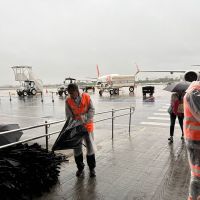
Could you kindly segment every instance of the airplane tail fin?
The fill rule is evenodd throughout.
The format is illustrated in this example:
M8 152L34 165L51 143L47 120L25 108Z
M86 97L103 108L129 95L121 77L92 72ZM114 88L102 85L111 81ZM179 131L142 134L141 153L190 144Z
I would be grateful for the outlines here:
M97 76L99 79L100 74L98 64L96 66L97 72Z
M137 63L135 63L136 67L136 71L135 75L139 73L140 71L138 66Z

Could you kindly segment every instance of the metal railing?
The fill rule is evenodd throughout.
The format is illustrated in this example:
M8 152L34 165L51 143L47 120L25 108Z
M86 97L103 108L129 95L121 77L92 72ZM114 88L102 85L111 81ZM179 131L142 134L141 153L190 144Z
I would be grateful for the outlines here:
M25 100L29 95L23 96L25 95L22 95L20 96L15 93L8 92L8 95L2 96L0 96L0 102L2 98L8 98L11 103L13 100L14 99L19 98L23 99L24 102ZM51 98L52 103L54 103L55 99L54 101L54 96L56 95L53 95L58 93L55 91L49 91ZM40 100L43 104L44 100L44 92L37 92L37 93L40 97L41 100ZM36 97L38 97L37 95Z
M48 151L49 147L49 137L52 135L59 133L61 130L49 133L49 129L50 125L63 123L64 121L65 123L66 119L63 120L61 120L47 123L49 122L45 121L46 122L38 125L26 127L24 128L16 129L8 131L0 132L0 135L3 135L19 131L31 130L32 129L43 127L45 128L45 134L34 137L16 142L15 142L0 146L0 150L1 149L19 144L26 142L32 141L37 139L44 138L45 136L46 144L46 148ZM93 122L96 123L112 119L112 141L114 137L114 119L120 117L124 116L129 115L129 127L128 132L129 130L129 135L130 137L131 125L131 121L132 115L135 110L135 108L131 106L131 107L124 108L118 109L112 109L111 111L107 111L96 113L95 116L105 114L111 113L111 117L100 119ZM125 110L129 110L129 112L127 113L122 114L118 115L115 115L115 113L120 111L124 111Z

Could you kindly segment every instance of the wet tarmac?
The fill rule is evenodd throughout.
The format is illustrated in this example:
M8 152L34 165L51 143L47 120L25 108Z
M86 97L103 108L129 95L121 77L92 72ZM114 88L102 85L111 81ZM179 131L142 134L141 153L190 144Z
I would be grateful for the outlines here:
M180 140L181 132L178 124L175 129L174 143L169 145L167 140L169 133L169 116L167 112L170 99L170 93L162 90L164 85L155 85L155 91L154 98L143 99L141 86L136 87L135 94L130 94L125 90L120 92L120 95L111 97L106 93L101 97L96 93L90 93L92 99L97 112L101 112L121 108L135 106L135 111L132 117L131 130L130 137L128 131L128 126L129 116L125 116L114 120L114 141L111 140L111 120L96 123L95 138L97 149L96 155L97 159L97 177L93 179L89 178L87 167L85 170L85 177L77 179L75 176L76 169L73 157L69 157L69 163L62 164L62 170L60 176L60 183L53 187L50 193L47 193L37 200L77 199L90 200L102 199L115 200L129 199L132 200L182 200L187 199L189 179L190 175L184 141ZM8 91L0 91L0 115L2 123L19 123L20 127L25 127L42 123L46 120L51 121L59 120L65 118L64 108L65 98L54 95L52 103L52 92L45 93L43 99L43 104L40 96L29 98L19 98L13 95L11 96L12 100L9 100ZM44 129L41 128L37 130L24 132L23 139L35 136L38 134L44 134ZM95 120L107 117L111 117L111 113L106 115L95 117ZM56 136L51 136L50 141L51 146L54 143ZM56 129L61 129L62 125L54 127L49 127L52 131ZM40 143L46 143L41 138ZM14 90L9 92L14 94Z

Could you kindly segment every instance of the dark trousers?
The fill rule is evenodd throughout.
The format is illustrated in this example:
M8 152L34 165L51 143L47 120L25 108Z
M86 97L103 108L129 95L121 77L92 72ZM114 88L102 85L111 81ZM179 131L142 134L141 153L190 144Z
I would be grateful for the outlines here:
M170 116L170 136L173 136L174 134L174 129L175 125L176 117L178 117L179 122L182 132L182 136L183 134L183 122L184 116L178 116L173 113L171 113Z
M96 166L95 154L91 155L87 155L86 157L87 159L87 163L88 165L90 170L93 170ZM82 171L84 168L83 158L83 154L81 154L78 156L73 157L75 158L75 161L77 165L78 170Z
M90 134L86 134L83 138L84 142L86 146L87 154L86 159L87 157L87 163L89 167L90 170L93 170L96 166L95 152L94 148L93 133L88 133ZM77 165L77 167L81 172L84 168L83 157L82 145L80 148L74 149L74 155L75 161Z

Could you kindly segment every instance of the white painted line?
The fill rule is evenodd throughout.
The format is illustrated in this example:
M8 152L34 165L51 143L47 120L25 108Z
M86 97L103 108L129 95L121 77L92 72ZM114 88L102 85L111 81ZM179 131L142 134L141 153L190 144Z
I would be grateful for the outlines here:
M145 125L149 125L162 126L168 127L171 125L168 123L164 123L150 122L142 122L139 124ZM175 126L179 126L177 125L179 124L175 125Z
M170 107L162 107L162 108L158 110L161 110L167 112L169 108Z
M159 120L163 121L161 120L168 121L169 121L170 124L170 117L167 118L163 117L148 117L148 119L155 120ZM177 119L175 123L178 124L179 124L178 120Z
M158 109L158 111L162 111L167 112L167 109Z
M169 116L168 118L162 117L148 117L148 119L152 119L165 120L169 121L170 120Z
M162 106L163 110L164 108L168 109L170 107L168 106Z
M165 116L169 116L169 113L153 113L153 115L160 115Z

